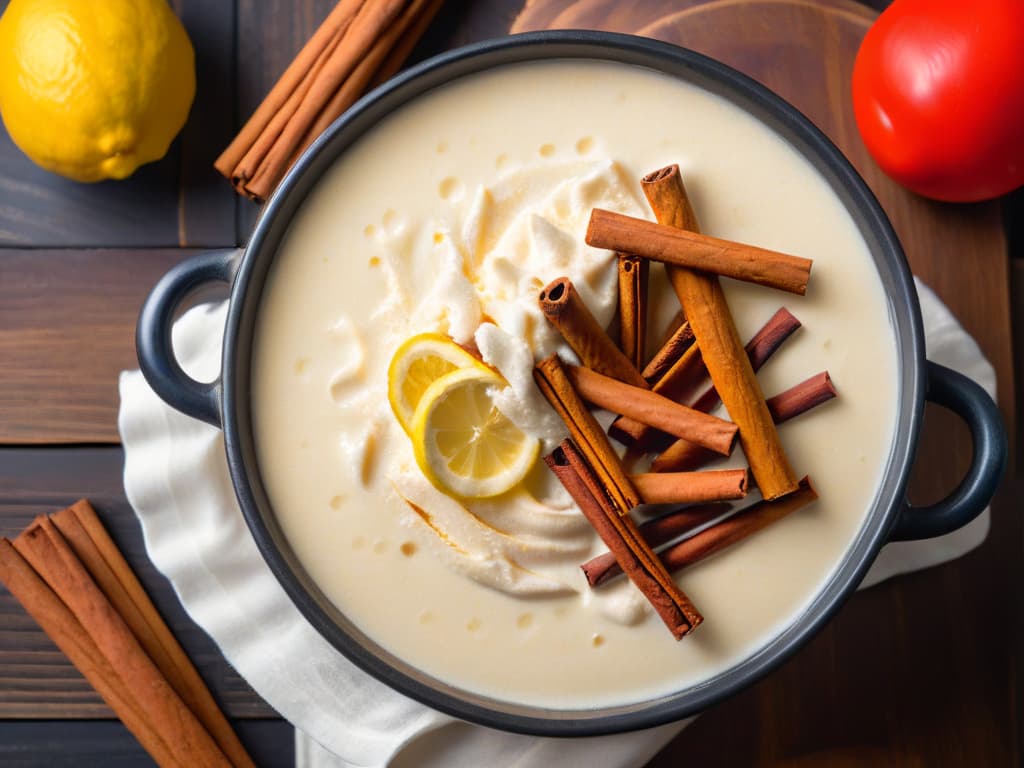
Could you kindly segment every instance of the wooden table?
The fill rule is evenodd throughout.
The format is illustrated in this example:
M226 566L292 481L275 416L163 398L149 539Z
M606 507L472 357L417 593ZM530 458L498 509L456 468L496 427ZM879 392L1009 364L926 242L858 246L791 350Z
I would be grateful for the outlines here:
M291 729L229 667L210 640L183 612L168 585L150 564L121 485L123 458L116 431L117 371L134 365L133 326L143 295L170 266L200 249L244 243L258 210L235 196L210 167L213 159L329 8L333 0L171 0L195 44L199 74L197 101L185 131L164 160L142 169L129 181L86 186L62 180L34 167L0 134L0 535L14 536L36 513L55 510L82 496L90 497L261 765L292 765ZM1019 764L1021 653L1022 524L1011 500L1024 490L1021 474L1012 469L994 506L992 533L983 547L955 563L891 581L854 597L834 620L787 664L749 690L708 712L654 759L651 765L808 765L868 762L890 765L993 766ZM0 586L0 765L146 765L146 756L88 685ZM1001 408L1012 426L1014 409L1009 280L1024 292L1024 267L1001 253L985 265L985 279L964 284L932 277L941 295L956 308L999 371ZM508 31L522 0L451 0L420 45L414 58ZM969 438L949 420L929 412L925 444L955 459L946 465L925 462L916 486L934 497L949 487L969 448ZM950 208L968 233L991 233L999 206ZM1020 214L1024 195L1016 194L1001 209L1012 253L1021 256Z

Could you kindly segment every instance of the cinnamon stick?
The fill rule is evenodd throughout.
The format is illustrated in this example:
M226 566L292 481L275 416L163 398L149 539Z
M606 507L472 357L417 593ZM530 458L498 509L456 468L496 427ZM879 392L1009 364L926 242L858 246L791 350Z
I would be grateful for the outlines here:
M433 0L422 9L404 35L399 38L398 42L385 59L375 74L369 88L374 88L385 82L398 73L433 20L443 5L445 0Z
M718 552L754 534L776 521L816 500L818 496L808 476L798 482L797 489L786 496L773 501L764 500L756 503L719 523L662 551L659 557L669 571L674 572L705 559Z
M706 378L706 370L699 347L692 343L650 387L653 392L674 402L685 400ZM609 429L609 434L624 444L642 451L648 450L654 437L658 435L658 430L637 420L622 416L614 421Z
M288 119L275 118L242 159L236 172L245 180L244 187L246 193L258 200L266 199L289 166L290 161L309 127L360 62L364 60L376 40L388 26L394 22L404 5L404 0L367 0L359 9L340 40L310 79L308 87ZM276 123L280 123L280 130L268 130L277 127Z
M805 477L799 482L798 491L774 501L759 501L695 535L661 551L657 556L672 574L694 564L750 536L781 518L805 506L818 498L809 478ZM677 524L669 523L663 535L645 530L646 523L638 528L652 548L679 537L724 513L703 507L695 507L672 514L683 515L694 510L693 518L681 517ZM622 572L610 552L597 556L581 566L590 585L596 587Z
M573 386L583 399L608 410L626 415L633 419L712 450L722 455L728 455L731 451L736 438L737 428L735 424L694 410L648 390L631 386L583 367L569 366L565 369Z
M813 408L836 397L838 393L833 384L828 371L824 371L809 378L773 397L768 399L766 403L776 424L780 424Z
M727 513L731 507L725 503L710 503L682 508L646 521L638 526L639 533L651 548L657 548ZM605 552L580 565L591 587L597 586L623 572L612 552Z
M442 5L443 0L413 0L374 42L370 49L355 67L315 118L293 150L288 162L281 174L297 160L300 154L364 93L372 81L384 81L398 71L412 49ZM262 191L258 175L249 187L258 193ZM266 194L270 192L280 179L280 174L271 184Z
M640 497L630 480L604 431L576 393L560 360L555 354L535 365L533 375L538 387L566 425L578 450L587 460L592 472L600 478L604 496L618 514L625 515L640 503Z
M652 358L642 370L642 375L653 387L694 343L695 337L689 323L684 320L669 336Z
M70 507L53 514L50 519L108 600L178 695L210 734L233 765L239 768L255 765L196 669L170 631L127 562L107 532L92 506L84 499Z
M756 373L795 331L801 327L801 323L785 307L781 307L757 333L750 339L745 348L752 370ZM707 412L716 407L720 401L717 391L712 384L692 405L695 410Z
M633 474L630 478L644 502L650 504L672 504L699 503L730 500L742 498L747 494L747 471L742 469L695 472L647 473Z
M755 374L740 340L721 286L716 276L670 265L666 270L695 334L704 364L731 418L739 427L741 445L757 483L765 499L773 499L796 490L798 480L788 461ZM678 167L674 165L650 174L642 180L642 187L655 215L666 231L683 224L695 226L696 219L683 185Z
M776 425L780 424L805 412L837 396L837 392L826 370L802 382L767 400L766 404ZM650 470L654 472L665 472L691 470L696 469L716 458L715 454L705 448L683 440L678 440L668 447L653 461Z
M265 200L300 154L371 85L378 83L397 72L441 6L444 0L341 0L317 30L229 146L215 162L215 168L232 182L238 192L258 201Z
M539 305L544 315L559 331L573 350L579 357L583 365L597 372L638 387L646 389L648 385L637 369L615 344L599 324L576 290L571 280L562 276L548 284L539 295Z
M651 364L644 370L643 375L651 383L653 391L675 401L686 401L708 375L698 346L688 345L678 357L670 362L659 379L652 379L648 374ZM800 326L800 322L783 306L768 321L751 339L745 347L752 369L756 373L774 353ZM654 431L650 426L629 418L619 418L611 425L609 433L623 444L644 449L650 449ZM702 394L694 399L690 407L697 411L707 412L713 409L720 401L717 391L712 384ZM692 335L692 329L687 322L680 330L686 329ZM667 343L659 353L665 352L668 359ZM660 364L665 365L667 359Z
M551 454L545 457L545 462L571 495L615 557L623 570L647 599L678 641L702 622L703 618L688 598L665 570L658 558L643 539L631 517L619 515L604 496L602 480L572 439L567 439Z
M177 734L147 716L136 696L138 689L118 674L76 617L5 537L0 542L0 580L62 652L83 675L159 766L189 767L179 755L175 741Z
M802 295L806 292L812 260L753 246L708 236L601 209L593 209L585 240L590 246L631 253L677 267L737 279ZM690 319L689 308L684 306L684 311Z
M211 736L162 675L121 617L100 590L57 529L47 517L41 516L14 540L15 548L58 596L89 634L103 658L130 690L140 692L132 697L142 716L163 734L174 747L176 763L186 766L201 765L232 765Z
M620 346L623 353L638 371L643 366L646 342L648 284L649 262L636 256L619 254L617 258L620 329Z
M224 176L238 183L242 182L243 171L236 171L243 158L276 118L280 127L291 117L313 80L309 73L320 68L333 49L343 37L365 0L343 0L335 6L278 80L237 135L214 163L214 167ZM246 182L256 170L252 170L244 174ZM279 126L273 135L280 132Z

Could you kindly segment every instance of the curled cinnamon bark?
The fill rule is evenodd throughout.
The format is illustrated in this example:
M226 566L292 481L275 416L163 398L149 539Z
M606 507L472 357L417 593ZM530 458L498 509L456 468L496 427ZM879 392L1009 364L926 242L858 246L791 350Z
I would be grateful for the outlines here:
M608 410L624 414L637 421L657 428L662 431L688 440L723 455L728 455L731 451L736 438L737 428L735 424L694 410L645 389L640 389L582 367L568 366L566 370L573 385L583 399Z
M767 400L766 403L776 425L780 424L805 412L837 396L838 394L827 371L818 374ZM652 463L651 472L670 472L695 470L718 457L705 448L683 440L677 440L660 454Z
M646 521L638 526L638 531L650 547L657 548L727 513L730 509L730 505L725 503L710 503L699 505L689 506ZM613 577L623 572L612 552L605 552L584 563L581 568L591 586L598 586Z
M754 283L801 295L805 294L812 264L811 260L758 247L712 237L601 209L593 209L585 240L590 246L631 253L677 267ZM689 308L683 309L689 319Z
M700 503L731 500L742 498L746 495L748 478L746 469L693 472L645 473L631 475L630 478L644 502L650 504L671 504Z
M618 287L620 326L620 346L623 353L638 370L642 367L646 344L648 284L649 262L636 256L619 254L617 259L618 273Z
M776 424L780 424L838 396L828 371L823 371L767 400L767 405Z
M757 333L745 344L745 350L751 365L752 370L756 373L793 333L801 327L801 322L782 306ZM719 404L720 398L713 384L690 406L699 411L708 412Z
M630 480L604 431L573 388L563 364L555 354L535 365L533 375L539 389L566 425L579 453L585 456L592 472L600 479L604 494L618 514L625 515L640 503L640 497Z
M669 571L674 572L696 563L748 537L817 499L818 495L808 476L798 482L798 488L792 493L773 501L766 500L756 503L719 523L662 551L659 556Z
M566 277L561 277L546 285L539 295L539 303L541 310L549 322L556 327L585 366L599 373L647 390L648 385L637 369L615 344L594 317L576 290L571 280Z
M653 387L695 342L695 336L688 322L682 321L678 326L669 336L642 371L642 375Z
M701 623L704 619L689 599L675 583L649 545L644 540L630 516L621 516L608 503L601 480L583 453L578 450L572 439L567 439L553 453L545 458L545 462L570 494L613 554L623 570L646 597L676 639L680 639Z
M800 481L797 491L774 501L759 501L695 535L661 551L658 557L670 572L674 573L698 562L750 536L789 514L819 498L808 476ZM652 547L657 547L705 524L724 513L709 507L694 507L673 514L684 515L693 512L692 517L682 517L676 522L667 523L663 532L648 531L643 524L638 529ZM581 566L591 586L599 586L622 571L609 552L594 558ZM719 508L726 505L712 505Z

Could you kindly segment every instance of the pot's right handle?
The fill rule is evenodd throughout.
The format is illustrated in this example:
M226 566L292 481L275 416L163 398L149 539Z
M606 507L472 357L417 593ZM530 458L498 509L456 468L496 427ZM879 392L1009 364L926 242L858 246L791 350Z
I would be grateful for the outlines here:
M143 375L156 394L173 408L217 427L221 427L220 400L220 380L209 383L198 382L187 375L174 356L171 337L171 330L176 310L192 290L205 283L232 281L239 251L234 249L207 252L189 259L175 266L153 288L143 305L136 328L136 346L138 359Z
M986 391L971 379L949 368L927 361L927 380L926 399L953 411L967 423L973 440L973 454L971 466L955 490L944 499L934 504L920 507L907 504L895 524L890 540L894 541L924 539L947 534L969 523L988 505L1002 477L1007 459L1007 437L998 407Z

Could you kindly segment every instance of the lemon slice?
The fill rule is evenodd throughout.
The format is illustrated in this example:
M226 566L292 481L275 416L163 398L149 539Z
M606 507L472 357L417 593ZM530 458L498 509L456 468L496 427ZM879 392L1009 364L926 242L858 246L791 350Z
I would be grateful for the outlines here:
M405 431L409 434L412 416L423 394L432 383L442 376L462 368L476 368L490 372L482 363L448 337L435 333L423 333L409 338L397 349L390 363L388 373L388 398L394 414Z
M496 408L493 399L494 393L506 387L507 383L496 373L480 365L453 371L437 379L423 393L413 415L410 433L417 462L426 477L440 490L471 498L482 498L498 495L519 483L534 464L539 451L539 441L523 432Z

